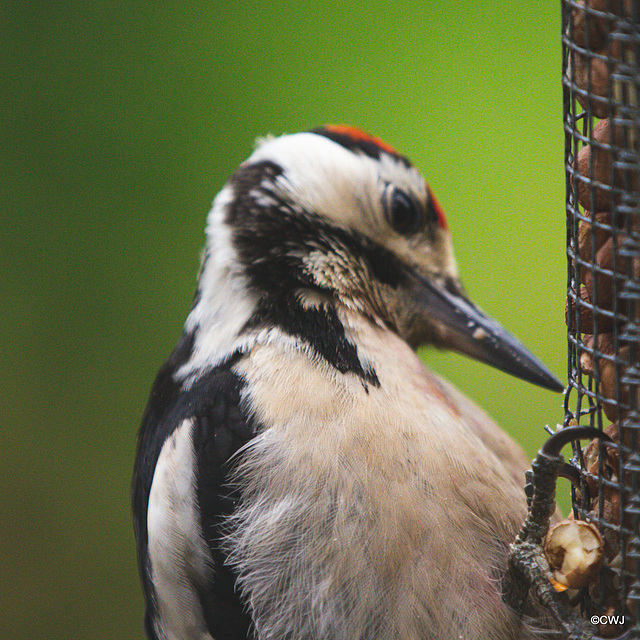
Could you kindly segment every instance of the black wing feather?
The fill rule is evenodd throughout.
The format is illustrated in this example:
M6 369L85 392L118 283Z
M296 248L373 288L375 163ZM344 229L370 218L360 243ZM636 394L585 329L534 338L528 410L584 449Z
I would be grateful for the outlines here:
M256 425L241 407L240 394L244 381L231 370L239 358L239 353L214 369L204 372L185 393L174 377L176 370L189 359L193 345L192 335L184 334L173 353L157 374L141 424L133 480L132 497L139 566L146 602L145 629L150 640L157 640L153 622L157 614L154 590L149 570L147 516L149 497L155 467L164 442L185 418L194 421L193 440L196 461L197 497L203 534L213 561L213 583L205 586L193 584L199 593L204 616L211 634L216 640L244 640L250 637L251 621L235 588L236 575L225 563L225 554L220 542L226 517L232 513L239 498L229 482L231 467L228 460L256 434Z
M216 640L244 640L249 637L251 621L235 588L236 574L225 564L226 554L220 543L225 531L225 520L234 510L239 499L238 491L228 482L232 467L228 460L255 435L255 428L240 407L241 378L229 370L216 372L216 391L197 416L194 431L194 447L198 461L197 476L197 498L200 510L203 535L209 547L214 564L215 582L200 592L200 599L209 631Z

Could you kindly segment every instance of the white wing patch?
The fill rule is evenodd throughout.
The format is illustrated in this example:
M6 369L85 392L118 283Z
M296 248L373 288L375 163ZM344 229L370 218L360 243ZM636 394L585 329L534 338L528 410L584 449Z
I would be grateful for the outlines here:
M165 640L213 640L207 629L195 585L205 583L208 575L210 556L200 528L196 496L195 459L192 438L193 422L185 419L164 444L157 462L150 494L147 521L149 541L149 556L153 583L155 588L160 625L157 630L159 637Z

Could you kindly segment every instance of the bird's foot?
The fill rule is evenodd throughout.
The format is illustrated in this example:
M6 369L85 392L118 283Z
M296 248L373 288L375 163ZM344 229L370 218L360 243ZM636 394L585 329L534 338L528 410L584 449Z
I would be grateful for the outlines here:
M556 509L555 498L557 477L568 477L573 483L576 479L573 468L566 464L561 454L563 447L571 441L598 438L609 440L608 436L594 427L574 426L565 428L552 435L542 447L532 465L532 470L528 476L528 489L527 493L529 508L528 515L515 541L510 547L508 566L503 585L503 596L506 603L517 613L522 614L531 596L551 613L568 640L598 640L590 623L581 617L565 594L558 593L555 587L551 568L543 550L543 541L549 530L550 520ZM629 630L617 640L625 640L632 637L633 629Z

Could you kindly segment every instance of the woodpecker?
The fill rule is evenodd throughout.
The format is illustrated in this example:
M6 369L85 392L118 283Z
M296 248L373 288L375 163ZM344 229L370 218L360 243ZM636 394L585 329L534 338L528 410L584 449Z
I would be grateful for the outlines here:
M451 385L426 368L414 351L423 344L452 349L548 389L562 390L560 382L513 337L468 300L460 283L445 214L411 161L380 140L348 126L326 126L311 131L262 140L215 198L207 223L207 241L193 305L178 344L156 377L140 428L132 495L140 574L146 601L145 629L150 640L419 640L535 638L536 631L507 608L500 595L508 548L527 513L522 481L528 464L521 450L489 417Z

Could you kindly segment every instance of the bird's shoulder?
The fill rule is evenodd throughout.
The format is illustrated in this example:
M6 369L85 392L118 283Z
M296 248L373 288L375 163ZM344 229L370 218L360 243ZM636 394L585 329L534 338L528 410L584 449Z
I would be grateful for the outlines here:
M191 357L194 341L193 335L185 332L170 356L160 369L153 384L140 426L133 482L133 506L135 512L140 513L146 510L148 497L159 456L163 448L179 426L187 419L192 423L191 435L195 452L211 470L222 467L229 456L253 436L253 426L250 419L240 411L240 395L243 384L242 378L232 370L240 354L232 354L222 362L185 382L178 377L178 371Z
M221 544L225 519L233 512L238 499L237 492L229 481L234 454L256 434L256 424L242 408L241 394L244 383L242 377L233 371L233 366L240 356L236 354L185 382L176 374L192 354L193 340L186 332L156 377L141 424L133 485L133 504L141 572L147 600L147 628L152 630L167 619L189 619L190 615L217 640L246 638L250 622L235 590L235 575L225 564L226 556ZM187 602L189 611L161 611L164 602ZM183 597L175 597L185 581L190 584ZM183 558L173 557L177 549L182 551ZM172 552L165 555L163 548Z

